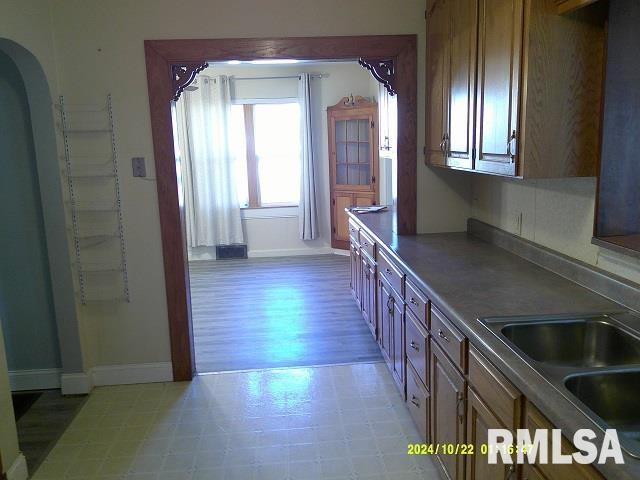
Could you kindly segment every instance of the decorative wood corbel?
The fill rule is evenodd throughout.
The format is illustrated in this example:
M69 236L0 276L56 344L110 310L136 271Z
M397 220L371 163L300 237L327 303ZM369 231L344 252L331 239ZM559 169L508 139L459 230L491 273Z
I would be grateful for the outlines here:
M177 101L184 90L187 87L194 81L198 73L208 67L208 62L203 62L199 63L193 62L189 62L191 63L171 64L172 76L172 84L173 100Z
M360 57L358 63L369 71L375 79L382 83L390 95L396 95L395 80L396 82L395 73L394 59L377 59Z

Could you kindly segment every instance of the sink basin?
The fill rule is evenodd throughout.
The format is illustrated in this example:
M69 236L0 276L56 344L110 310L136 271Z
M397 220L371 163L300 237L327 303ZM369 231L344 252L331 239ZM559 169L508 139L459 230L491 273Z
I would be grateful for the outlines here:
M554 365L589 368L640 364L640 340L614 325L601 318L509 323L502 327L501 332L510 342L531 358L537 361Z
M631 371L610 371L595 373L576 374L569 377L565 380L565 387L579 400L602 420L608 428L617 428L621 443L626 443L630 450L638 452L640 448L640 411L638 407L638 398L640 398L640 371L633 370Z

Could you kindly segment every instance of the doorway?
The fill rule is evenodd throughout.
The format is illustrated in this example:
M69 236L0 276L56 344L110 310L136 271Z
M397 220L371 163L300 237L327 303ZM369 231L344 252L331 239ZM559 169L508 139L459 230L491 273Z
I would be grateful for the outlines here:
M0 152L3 174L0 180L0 220L5 227L0 238L0 248L7 253L0 260L0 320L2 328L0 355L6 355L12 401L20 451L24 455L28 469L33 472L44 458L53 444L69 423L83 400L78 397L62 398L61 389L62 360L50 261L51 232L47 232L42 200L48 196L42 191L41 170L37 160L37 150L43 145L36 145L34 134L33 106L27 90L27 85L18 65L11 56L0 48ZM50 109L50 102L41 106Z
M347 219L335 188L337 171L341 196L353 189L369 188L369 205L393 205L390 168L378 169L379 164L395 163L389 148L379 155L378 143L391 145L386 127L389 119L385 101L388 93L374 77L356 61L275 60L242 62L210 62L175 102L174 135L177 140L184 197L196 369L199 373L379 361L381 356L349 295L349 262L343 251L333 248L336 233L347 229ZM330 113L338 108L342 115L361 115L363 102L367 104L367 118L331 123ZM338 156L332 142L338 129ZM386 136L386 142L378 141L378 129Z
M397 184L397 231L401 234L416 233L416 102L417 78L416 37L412 35L396 36L332 37L269 39L177 40L145 41L145 48L159 200L173 366L175 380L190 380L195 372L195 358L190 298L184 197L178 179L182 168L174 153L176 146L172 132L171 101L178 99L183 91L210 62L232 61L358 59L382 82L397 93L398 117Z

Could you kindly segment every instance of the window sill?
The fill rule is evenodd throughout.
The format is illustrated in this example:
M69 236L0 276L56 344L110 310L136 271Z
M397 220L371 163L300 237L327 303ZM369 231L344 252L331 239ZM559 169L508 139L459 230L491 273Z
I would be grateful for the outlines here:
M277 206L249 207L241 208L241 219L257 219L280 218L287 218L298 217L298 205L281 205Z

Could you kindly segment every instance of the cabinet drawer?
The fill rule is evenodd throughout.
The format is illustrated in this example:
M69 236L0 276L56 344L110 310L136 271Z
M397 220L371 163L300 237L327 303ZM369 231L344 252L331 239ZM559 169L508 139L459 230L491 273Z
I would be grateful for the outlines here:
M466 367L466 358L467 338L433 305L431 307L431 332L432 336L440 347L444 350L451 360L464 372Z
M404 279L405 277L403 273L382 250L379 250L377 259L379 275L383 276L396 292L403 296Z
M372 260L375 260L375 244L372 238L364 231L360 230L359 234L360 244L361 249L369 255Z
M408 360L415 370L419 378L425 386L429 387L428 380L428 335L425 329L421 325L418 319L407 309L406 316L406 354Z
M416 373L410 366L407 373L407 405L410 413L423 441L429 441L429 414L430 408L428 391L422 385Z
M351 219L349 219L348 224L348 229L350 238L354 241L359 244L359 228L355 222Z
M498 419L505 427L515 431L519 426L522 407L522 394L483 356L474 348L470 345L468 362L469 368L468 377L472 387L478 393L482 400L493 412Z
M428 323L428 299L407 279L405 283L406 293L405 297L407 305L410 310L427 329L430 327Z

